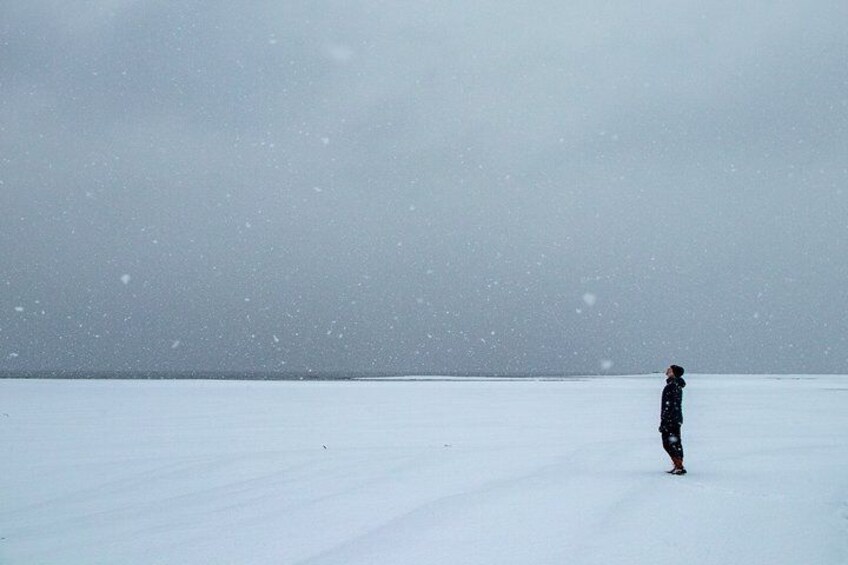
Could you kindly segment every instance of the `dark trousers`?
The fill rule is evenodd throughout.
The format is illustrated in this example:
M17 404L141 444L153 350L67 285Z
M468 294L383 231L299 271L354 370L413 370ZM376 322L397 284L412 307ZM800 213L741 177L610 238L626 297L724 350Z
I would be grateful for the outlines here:
M672 459L682 459L684 455L682 443L682 439L680 427L665 429L662 432L662 441L663 447Z

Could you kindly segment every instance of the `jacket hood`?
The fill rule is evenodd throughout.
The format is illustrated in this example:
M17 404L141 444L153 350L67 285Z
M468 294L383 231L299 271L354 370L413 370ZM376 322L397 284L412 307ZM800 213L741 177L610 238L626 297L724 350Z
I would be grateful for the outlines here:
M681 377L669 377L666 382L670 384L670 383L675 382L680 388L684 388L686 385L686 381Z

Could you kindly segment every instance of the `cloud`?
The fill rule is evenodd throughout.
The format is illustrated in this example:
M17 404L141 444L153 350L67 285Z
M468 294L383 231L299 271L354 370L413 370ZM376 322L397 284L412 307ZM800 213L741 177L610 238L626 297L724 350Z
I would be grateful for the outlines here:
M11 319L0 336L4 348L47 364L93 367L236 368L435 370L598 371L598 359L614 359L616 371L638 371L669 355L718 370L738 370L753 357L771 370L831 370L848 357L838 312L844 301L845 134L843 4L823 1L810 4L658 3L479 4L287 3L233 4L113 2L71 7L54 1L11 5L4 30L8 64L1 69L6 103L0 106L3 203L12 220L0 227L10 300L23 305L38 299L52 304L43 318ZM341 339L324 339L333 320L348 328ZM129 272L132 284L114 285Z

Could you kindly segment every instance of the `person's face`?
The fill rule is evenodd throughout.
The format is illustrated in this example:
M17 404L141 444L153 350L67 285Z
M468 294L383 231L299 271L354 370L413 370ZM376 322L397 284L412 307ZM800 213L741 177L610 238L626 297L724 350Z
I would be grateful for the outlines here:
M668 378L670 378L674 376L674 375L673 371L671 367L668 367L665 373Z

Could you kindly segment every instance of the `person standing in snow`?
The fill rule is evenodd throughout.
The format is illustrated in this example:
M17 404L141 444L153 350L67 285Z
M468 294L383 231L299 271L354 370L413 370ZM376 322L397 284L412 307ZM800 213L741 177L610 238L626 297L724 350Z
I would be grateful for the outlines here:
M675 475L683 475L687 472L683 464L683 450L681 432L681 427L683 422L682 407L683 388L687 385L681 376L685 373L683 367L676 365L671 365L666 371L666 384L662 392L661 407L661 414L659 430L661 434L663 447L673 461L674 468L668 472Z

